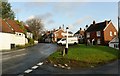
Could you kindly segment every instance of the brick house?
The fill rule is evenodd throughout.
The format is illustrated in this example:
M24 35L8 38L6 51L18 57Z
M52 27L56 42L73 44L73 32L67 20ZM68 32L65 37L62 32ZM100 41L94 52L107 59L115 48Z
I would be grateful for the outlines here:
M61 28L57 30L54 30L53 35L53 42L56 42L65 36L62 35L63 32L64 34L64 30Z
M81 29L77 31L74 35L74 36L78 38L79 43L84 43L85 39L84 41L85 37L84 39L84 33L85 31L80 28Z
M88 43L102 45L108 45L109 41L110 41L117 35L117 31L113 24L111 20L107 21L108 20L103 21L105 22L95 23L95 21L93 21L93 24L92 24L86 29L85 34L85 41Z

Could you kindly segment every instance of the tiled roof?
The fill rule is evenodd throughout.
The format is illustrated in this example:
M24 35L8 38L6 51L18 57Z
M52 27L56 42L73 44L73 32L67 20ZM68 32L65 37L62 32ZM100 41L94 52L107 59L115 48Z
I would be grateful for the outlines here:
M86 31L89 32L96 31L100 31L104 29L107 25L108 24L110 24L108 23L112 20L108 21L106 21L98 23L92 24L90 25Z
M0 32L10 33L14 33L14 32L7 24L4 20L0 18Z
M6 19L6 22L13 28L15 32L19 32L24 33L24 32L20 27L14 20L10 20Z
M28 25L24 25L24 27L28 32L32 32L31 31Z

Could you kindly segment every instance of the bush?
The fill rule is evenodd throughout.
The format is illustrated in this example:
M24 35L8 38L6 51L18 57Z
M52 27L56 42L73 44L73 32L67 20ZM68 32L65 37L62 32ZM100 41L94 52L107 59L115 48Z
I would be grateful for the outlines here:
M24 45L16 45L16 49L21 49L27 47Z
M34 39L28 38L28 44L33 45L34 43Z

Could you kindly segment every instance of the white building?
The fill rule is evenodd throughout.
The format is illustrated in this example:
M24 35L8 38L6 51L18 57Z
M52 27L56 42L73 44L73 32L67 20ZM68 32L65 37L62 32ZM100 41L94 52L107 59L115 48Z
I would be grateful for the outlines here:
M116 37L112 39L109 43L109 47L116 48L114 49L119 49L119 41L118 37Z
M9 50L17 45L25 45L26 43L27 42L28 42L26 38L25 37L24 32L23 34L24 31L19 27L21 26L17 25L17 23L13 20L4 20L0 19L0 30L1 28L0 33L0 50Z
M27 30L26 35L27 38L29 38L33 39L33 34L32 34L30 29L28 25L24 25L25 29Z

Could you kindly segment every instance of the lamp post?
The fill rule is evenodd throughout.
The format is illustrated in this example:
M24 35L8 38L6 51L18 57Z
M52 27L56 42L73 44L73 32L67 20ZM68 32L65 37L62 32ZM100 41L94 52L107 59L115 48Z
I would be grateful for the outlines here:
M68 52L68 29L70 28L66 27L67 32L66 39L66 43L65 54L69 53Z

